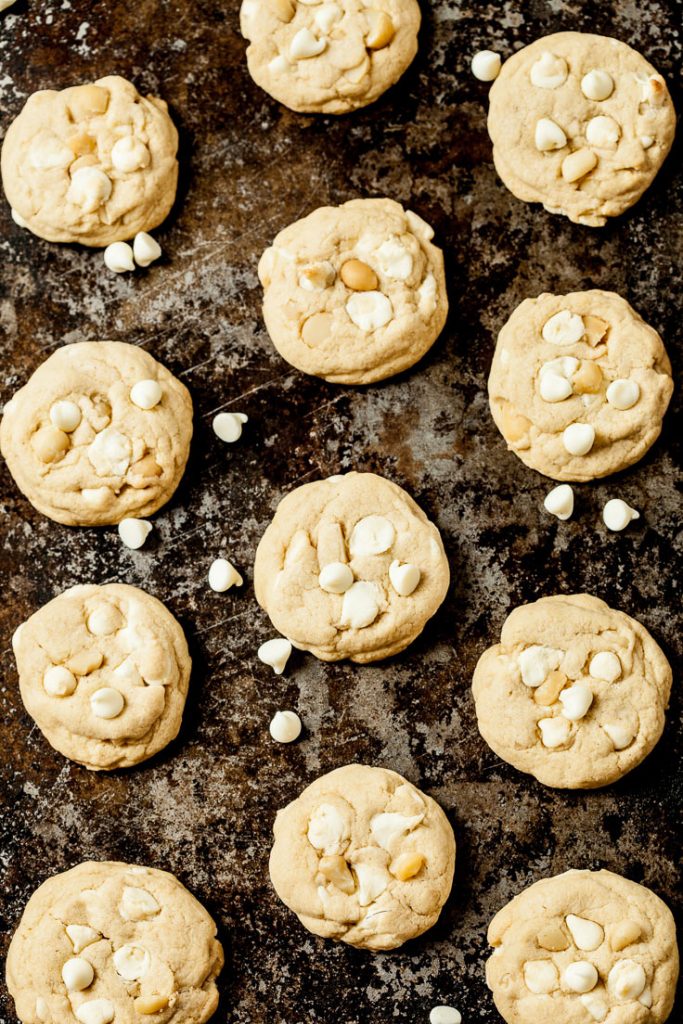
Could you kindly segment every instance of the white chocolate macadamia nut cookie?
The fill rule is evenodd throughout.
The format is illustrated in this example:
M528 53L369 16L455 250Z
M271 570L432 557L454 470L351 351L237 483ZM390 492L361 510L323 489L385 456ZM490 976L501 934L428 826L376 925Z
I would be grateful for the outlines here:
M576 223L599 227L631 207L651 184L671 147L675 132L676 114L664 79L635 49L613 38L578 32L563 32L541 38L508 58L491 89L488 128L493 144L494 161L500 177L514 195L527 202L542 203L549 212L563 214Z
M296 368L335 383L365 384L389 377L414 365L431 347L445 324L448 308L442 251L432 243L433 231L421 218L391 199L352 200L339 207L323 207L281 231L260 259L258 274L264 289L263 313L270 337L280 354Z
M449 584L449 568L439 531L404 490L376 474L353 472L300 486L282 500L256 551L254 582L257 600L267 613L276 629L297 648L309 651L322 660L333 661L348 658L361 664L388 657L404 649L416 638L443 601Z
M486 965L486 980L498 1010L506 1024L660 1024L668 1019L674 1000L679 964L674 918L665 903L646 887L608 871L571 870L556 876L542 879L520 893L495 915L488 929L488 942L495 948Z
M148 353L138 346L115 342L85 342L63 346L53 353L4 407L0 430L0 449L20 490L41 513L65 525L89 526L119 523L124 519L149 516L169 500L180 482L188 457L192 431L192 402L186 387Z
M526 465L553 479L563 481L587 481L617 472L640 460L658 438L673 389L670 363L660 336L617 294L596 289L562 296L547 294L521 302L499 333L488 383L489 399L493 417L508 446Z
M313 113L342 114L372 103L400 78L415 57L421 16L417 0L243 0L240 13L241 33L250 43L247 52L248 67L253 80L275 99L295 111Z
M13 641L23 704L50 744L63 755L96 771L132 766L154 755L175 738L179 730L189 683L191 662L183 630L162 602L136 587L120 584L73 586L41 608L16 630Z
M454 835L447 818L436 802L392 770L352 763L324 775L307 787L296 800L278 812L274 826L275 841L270 856L270 876L277 894L311 932L322 937L340 940L357 947L376 950L393 949L433 927L452 888L456 850Z
M223 949L216 937L216 925L206 910L172 874L161 870L105 861L84 863L48 879L31 896L10 945L6 966L7 982L21 1024L139 1024L148 1020L160 1024L205 1024L219 1005L215 981L223 965Z
M639 764L655 746L663 731L673 674L664 653L641 624L589 594L548 597L514 609L503 625L500 642L483 653L474 672L473 687L479 731L497 756L549 786L560 788L595 788L614 782Z
M5 194L18 222L40 237L55 242L78 242L87 246L102 247L157 227L167 216L175 199L178 172L177 153L178 136L164 101L154 97L142 98L131 83L115 75L60 91L42 90L30 96L21 112L8 129L2 149L1 166Z

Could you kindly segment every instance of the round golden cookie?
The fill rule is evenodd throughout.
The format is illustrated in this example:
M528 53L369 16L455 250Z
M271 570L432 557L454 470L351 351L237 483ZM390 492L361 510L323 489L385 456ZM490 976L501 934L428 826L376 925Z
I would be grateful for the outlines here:
M376 474L353 472L300 486L282 500L256 551L254 583L257 600L268 614L275 628L295 646L329 662L346 658L365 664L400 652L416 638L443 601L449 585L449 568L439 531L404 490Z
M17 484L35 508L52 519L68 525L88 526L118 523L126 517L140 518L152 514L172 497L185 470L192 434L192 401L186 387L148 353L138 346L115 342L85 342L59 347L5 405L0 426L0 449Z
M677 117L665 81L643 56L626 44L610 37L569 31L543 37L515 53L504 64L491 89L488 125L497 172L513 194L524 201L542 203L549 212L563 214L576 223L603 227L608 218L619 215L634 204L653 181L672 145Z
M23 704L50 744L68 758L94 770L108 770L140 764L166 746L178 735L189 684L191 661L182 627L160 601L136 587L120 584L82 585L70 588L37 611L14 632L13 643Z
M6 965L7 986L15 1002L17 1015L22 1024L139 1024L148 1020L165 1024L205 1024L219 1005L216 979L224 963L222 946L216 937L216 925L206 910L171 873L153 868L104 861L86 862L48 879L31 896L9 947Z
M494 950L486 965L486 980L497 1008L506 1024L664 1024L673 1008L679 964L674 918L665 903L646 887L608 871L571 870L556 876L542 879L521 892L492 918L487 937Z
M447 818L437 803L394 771L352 763L320 777L277 814L274 829L275 840L270 857L270 877L278 895L308 930L319 936L340 940L356 947L375 950L393 949L433 927L450 893L453 879L456 847L453 832Z
M489 648L479 659L472 682L479 731L497 756L549 786L576 789L595 788L614 782L642 762L656 744L663 731L672 681L672 670L662 650L640 623L595 597L583 594L548 597L514 609L503 625L500 643Z
M7 131L2 150L1 163L3 187L17 223L50 242L74 242L97 247L133 237L138 232L154 229L167 217L175 198L178 173L177 152L178 136L164 101L155 97L142 97L131 83L116 75L60 91L42 90L33 94Z
M322 207L281 231L261 258L258 271L264 290L263 314L270 337L280 354L296 368L335 383L365 384L387 378L412 366L428 351L443 329L448 311L443 254L431 241L434 233L429 224L391 199L356 199L337 207Z
M247 59L249 71L254 81L275 99L297 112L342 114L372 103L400 78L415 57L421 16L417 0L378 0L371 3L357 0L243 0L240 12L241 33L248 40Z
M520 303L499 333L488 383L489 399L494 420L510 448L526 465L555 480L585 481L610 475L639 461L658 438L673 389L670 363L660 336L617 294L596 289L559 296L546 293Z

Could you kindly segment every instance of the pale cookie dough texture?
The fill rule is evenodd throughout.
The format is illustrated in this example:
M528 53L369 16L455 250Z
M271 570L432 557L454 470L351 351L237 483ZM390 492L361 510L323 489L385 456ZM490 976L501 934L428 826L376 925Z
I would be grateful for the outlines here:
M673 389L671 365L660 336L617 294L596 289L564 295L545 294L521 302L499 333L488 384L489 400L493 417L508 446L527 466L558 481L587 481L617 472L640 460L658 438Z
M444 327L448 308L442 252L431 242L434 232L424 220L391 199L354 199L339 207L323 207L283 230L261 257L258 270L264 290L263 313L270 337L280 354L296 368L335 383L364 384L384 379L410 367L428 351Z
M132 766L154 755L175 738L179 730L189 684L191 661L182 627L160 601L136 587L120 584L73 586L41 608L16 630L13 641L23 704L50 744L63 755L96 771Z
M417 0L266 0L243 0L240 13L241 33L250 43L247 52L249 72L256 83L274 98L296 112L342 114L372 103L400 78L415 57L421 17Z
M488 941L495 949L486 966L486 981L505 1024L661 1024L668 1019L674 1000L679 964L674 918L666 905L650 889L608 871L572 870L537 882L519 894L494 917L488 929Z
M563 788L595 788L614 782L639 764L653 748L663 732L673 674L664 653L641 624L591 595L550 596L515 609L504 622L500 643L488 649L479 660L474 673L473 691L479 728L484 739L499 757L548 786Z
M277 629L298 648L309 651L322 660L333 661L347 658L364 664L399 653L421 633L426 623L442 603L449 585L449 566L438 530L406 492L391 482L374 474L353 472L300 486L282 500L258 547L254 569L255 595Z
M41 513L63 524L82 526L115 524L126 518L141 518L152 514L172 497L185 470L192 434L192 402L186 387L141 347L117 342L85 342L63 346L53 353L4 407L0 430L0 449L20 490Z
M563 214L575 222L590 226L601 226L633 205L653 181L672 145L677 117L664 79L635 49L613 38L575 32L563 32L539 39L508 58L491 89L488 128L493 144L494 161L500 177L514 195L527 202L542 203L549 212Z
M304 926L318 936L340 940L357 947L375 950L393 949L428 930L436 922L452 887L456 848L452 828L438 804L398 774L388 769L352 764L323 775L305 789L297 799L278 812L274 827L275 840L270 857L270 878L279 897L297 915Z
M162 1024L204 1024L218 1007L218 993L215 982L223 964L223 949L216 937L216 925L206 910L172 874L156 869L105 861L87 862L48 879L31 896L9 948L6 966L7 986L15 1001L17 1016L23 1024L139 1024L146 1021Z
M163 99L141 96L132 84L119 76L109 76L95 82L58 91L44 90L32 94L7 132L2 149L1 165L4 190L17 223L50 242L78 242L87 246L102 247L156 227L167 217L175 198L178 173L177 152L178 136Z

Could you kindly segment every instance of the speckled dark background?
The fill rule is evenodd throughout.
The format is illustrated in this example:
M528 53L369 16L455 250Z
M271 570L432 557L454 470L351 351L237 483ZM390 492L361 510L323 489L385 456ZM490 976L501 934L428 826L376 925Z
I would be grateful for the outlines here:
M32 91L118 72L167 99L181 132L182 179L176 209L159 232L165 260L133 276L111 276L98 253L43 242L14 226L5 203L0 206L0 401L62 342L114 338L145 346L188 384L196 404L196 436L187 476L141 552L123 549L114 530L69 530L43 518L18 494L3 464L0 470L2 602L0 606L0 949L3 953L28 896L45 876L89 858L123 858L173 870L216 916L227 955L216 1022L353 1024L426 1021L430 1006L443 1000L460 1008L465 1024L500 1021L483 983L487 921L513 894L540 877L576 866L609 868L648 884L681 915L680 860L683 781L680 696L682 611L681 400L677 390L662 437L645 461L615 479L578 487L575 518L562 525L541 510L549 484L507 452L489 416L484 387L496 332L519 300L540 291L599 286L621 292L663 334L680 380L683 223L680 140L653 187L633 211L602 230L585 229L516 201L495 177L485 125L487 87L470 76L469 57L483 46L508 54L539 35L563 28L612 33L642 50L670 81L680 111L683 2L648 0L613 2L425 2L420 54L400 84L371 108L340 120L294 115L257 90L247 75L235 0L97 0L21 0L0 18L0 134ZM512 606L548 593L585 589L643 620L674 662L674 695L665 736L647 762L616 786L589 794L552 792L498 761L478 736L468 682L479 654L493 640ZM256 648L273 632L255 602L250 580L255 546L280 497L297 483L351 468L381 471L408 489L442 529L452 568L452 592L424 635L403 655L377 666L327 665L297 653L281 679L255 659ZM448 329L421 365L386 384L361 390L327 385L294 371L277 356L261 323L256 259L279 229L320 204L379 193L404 201L434 224L447 258L451 313ZM274 897L266 872L274 812L317 775L354 759L395 768L440 800L453 823L459 846L454 890L437 927L401 951L378 957L312 938ZM117 580L141 585L165 601L185 626L196 666L181 736L164 754L134 771L97 776L54 753L22 709L10 643L11 631L35 609L72 583ZM249 580L245 589L215 596L205 582L210 560L227 552ZM307 727L297 746L275 746L266 729L274 710L297 707ZM626 534L608 535L599 509L612 496L622 496L644 513ZM247 412L250 421L240 443L226 447L211 432L211 416L220 408ZM15 1021L11 1000L0 986L0 1021Z

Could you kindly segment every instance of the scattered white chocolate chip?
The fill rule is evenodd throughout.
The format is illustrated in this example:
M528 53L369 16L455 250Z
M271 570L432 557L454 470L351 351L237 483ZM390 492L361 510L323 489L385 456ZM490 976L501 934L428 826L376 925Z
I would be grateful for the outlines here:
M483 50L476 53L473 57L471 63L471 69L474 77L483 82L489 82L496 79L501 69L501 58L499 54L490 50Z
M640 142L643 148L643 149L647 150L653 146L655 142L655 138L650 135L641 135L640 138Z
M161 908L156 898L148 890L133 886L125 886L119 911L124 920L139 921L158 913Z
M75 402L67 400L60 400L53 403L50 409L50 419L53 425L67 433L73 432L81 422L82 416L80 408Z
M110 198L112 191L112 183L106 173L99 168L92 166L85 166L76 170L73 174L69 188L66 194L66 201L78 206L87 214L93 213Z
M551 514L563 521L568 520L574 512L574 493L572 487L568 484L560 484L549 492L544 500L544 508Z
M593 678L609 682L614 682L622 675L622 666L619 657L614 653L610 651L601 651L594 655L589 664L589 673Z
M356 581L344 594L340 619L340 625L356 629L364 628L372 624L376 619L380 609L379 590L375 583L363 581Z
M587 685L580 683L575 684L563 690L559 695L559 699L563 707L562 715L570 721L577 721L585 717L593 701L593 693ZM593 947L588 947L578 946L583 949Z
M462 1018L460 1012L452 1006L443 1004L432 1007L429 1017L429 1024L462 1024Z
M635 737L635 734L632 728L622 723L604 723L602 728L612 742L615 749L620 750L624 749L632 743Z
M342 19L344 13L341 7L334 1L329 3L324 3L314 15L314 21L323 34L328 34L334 25Z
M43 680L43 685L45 690L50 696L63 697L71 695L76 689L77 684L76 679L72 672L62 666L51 666L45 673Z
M162 249L156 240L148 232L138 232L134 238L133 247L134 260L138 266L145 268L158 259L162 254Z
M634 406L638 401L640 397L640 387L636 381L621 378L613 381L608 387L606 393L606 398L610 405L619 410L627 410Z
M604 940L604 930L598 923L572 914L566 916L566 922L575 944L577 948L583 951L594 951L601 945Z
M640 89L642 102L649 103L654 106L660 106L665 102L666 96L666 87L662 78L657 75L635 75Z
M385 891L390 881L390 876L384 867L376 863L361 863L357 862L353 864L358 881L359 887L357 896L359 905L363 907L370 905Z
M582 456L588 454L594 445L595 439L595 429L591 424L579 423L571 423L564 431L562 437L564 447L569 454L576 456Z
M291 67L290 63L283 54L279 54L268 63L268 68L271 73L276 75L280 75L288 71Z
M291 41L289 52L289 56L291 60L295 61L312 58L321 54L327 48L327 41L325 37L316 38L310 30L304 27L298 31Z
M538 724L541 734L541 740L544 746L550 749L556 748L565 744L569 738L571 733L571 724L565 717L558 717L556 718L547 718L539 720Z
M235 442L241 437L243 426L248 420L248 416L242 413L223 412L216 415L213 420L212 425L214 433L223 441L229 443Z
M564 147L567 143L567 138L565 133L561 127L550 118L544 117L537 121L535 129L535 145L538 150L544 152L558 150Z
M145 520L128 517L122 520L118 525L118 532L121 540L125 546L133 550L138 550L143 546L152 529L152 524Z
M150 153L146 145L140 140L131 135L122 137L115 142L111 151L111 158L113 166L122 173L131 173L147 166L150 161Z
M300 736L302 728L302 724L299 717L295 712L287 710L288 711L277 711L270 723L269 728L270 735L276 742L283 743L290 743L296 740Z
M609 1005L598 995L591 993L580 996L580 1001L594 1019L598 1022L604 1021L609 1011Z
M573 387L571 381L565 377L553 372L541 372L539 386L539 391L542 399L547 402L553 403L563 401L573 394Z
M87 449L88 458L99 476L117 476L121 477L126 474L132 458L132 445L129 438L112 427L107 427L99 432Z
M565 308L554 315L543 325L542 334L545 341L556 346L568 346L579 342L585 333L585 325L581 316Z
M63 966L61 972L64 983L68 992L80 991L85 989L91 985L94 978L94 970L92 966L88 961L81 957L75 957L66 961Z
M432 240L435 234L434 230L422 217L410 210L406 210L405 214L407 222L412 232L418 236L423 238L428 241Z
M602 101L608 98L612 93L614 89L614 82L610 74L601 70L592 70L583 76L581 83L581 89L586 98L596 101Z
M417 291L418 307L418 311L421 317L428 319L432 316L437 304L437 290L436 279L432 273L428 273Z
M382 273L391 279L404 281L409 277L413 267L413 259L411 253L398 239L391 238L384 241L376 251L375 257Z
M375 842L389 853L394 842L413 829L424 819L424 813L412 816L406 816L402 814L393 812L375 814L370 821L370 833Z
M557 969L551 960L541 960L529 961L524 964L524 981L528 990L535 994L548 994L556 989L559 983L559 978Z
M117 241L107 246L104 251L103 256L105 267L115 273L121 273L133 271L135 267L133 256L133 249L127 242L121 241Z
M358 328L367 332L377 330L389 323L393 317L394 313L392 304L389 298L379 291L370 291L366 292L354 292L348 300L345 307L349 317Z
M369 515L358 521L352 531L349 543L349 550L353 557L360 556L377 555L388 551L393 545L395 538L395 529L393 525L386 517L379 515Z
M109 636L122 626L122 618L120 613L116 607L108 602L102 602L91 612L87 620L87 627L90 633L97 636Z
M49 1019L49 1008L46 1000L42 997L37 997L35 1005L35 1011L39 1020L47 1022ZM0 0L0 11L4 9L3 4L8 5L4 0ZM13 0L9 0L9 4L15 1Z
M631 959L625 959L619 961L613 966L608 975L607 984L608 991L617 999L623 1001L629 1001L637 999L645 988L647 981L645 971L641 964Z
M551 89L559 88L566 81L568 74L568 67L565 59L546 50L532 66L530 72L530 78L533 85L540 88Z
M257 655L261 661L272 668L277 675L281 675L292 652L292 644L286 638L278 637L265 642L258 648Z
M148 973L151 963L151 957L147 950L142 947L128 944L119 948L114 952L112 957L115 969L118 975L129 981L139 980Z
M566 987L571 991L579 993L585 993L589 992L594 988L598 981L598 972L594 965L586 961L576 961L568 965L564 972L563 981Z
M26 220L15 210L11 208L11 215L14 222L21 228L27 228L28 224ZM11 1L14 2L14 0Z
M640 518L640 513L621 499L611 499L604 505L602 516L605 524L609 530L616 532L622 531L628 526L631 521L636 520Z
M619 125L616 120L611 117L601 115L593 118L589 121L586 127L586 138L589 144L601 148L616 148L621 134L621 130Z
M324 803L319 805L310 816L307 837L310 843L314 848L322 851L327 855L341 855L345 850L348 844L350 836L346 821L336 808L331 804Z
M89 926L81 925L67 925L65 929L68 936L71 942L75 953L80 953L83 949L92 944L100 939L100 933Z
M51 170L57 168L64 169L70 165L74 156L72 150L59 139L56 134L48 130L43 130L34 139L28 153L29 165L38 170Z
M232 586L241 586L243 583L243 578L231 563L226 558L218 558L213 561L209 569L208 578L209 585L212 590L216 592L221 593L228 591Z
M93 714L99 718L108 719L112 719L118 716L123 709L125 701L121 692L111 687L103 687L94 692L90 698L90 703Z
M610 947L613 951L618 952L640 940L642 934L642 930L640 925L634 921L630 921L626 920L618 923L611 930L609 940Z
M329 286L335 279L335 270L331 263L327 261L313 264L303 268L299 274L298 283L301 288L307 291L318 291L323 290Z
M109 1024L114 1019L115 1011L114 1005L110 1000L103 998L86 1001L76 1008L75 1015L80 1024Z
M156 406L161 400L163 392L160 384L155 379L145 379L135 383L131 389L130 394L130 399L135 405L144 410L148 410Z
M345 593L352 586L354 579L353 572L347 564L340 562L333 562L324 566L320 572L318 579L319 585L322 589L328 593L340 595Z
M565 653L560 650L539 645L531 645L519 654L518 661L523 683L528 687L535 688L541 685L546 679L550 672L558 668Z
M410 563L400 563L399 560L394 560L389 567L389 575L391 584L393 588L399 596L406 597L413 593L420 581L421 575L420 569L416 566Z
M651 1008L653 1004L653 997L651 989L646 988L643 992L638 998L640 1003L647 1008Z

